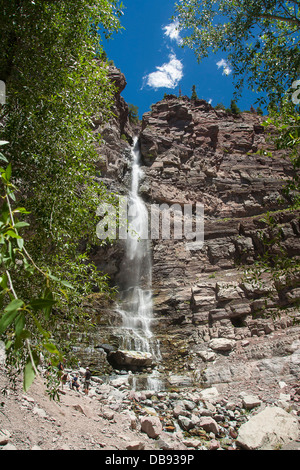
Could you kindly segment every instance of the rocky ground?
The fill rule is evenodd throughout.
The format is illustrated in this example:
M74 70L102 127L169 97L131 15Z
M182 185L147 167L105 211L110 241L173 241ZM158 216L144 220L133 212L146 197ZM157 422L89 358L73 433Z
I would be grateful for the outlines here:
M197 387L171 388L160 391L148 390L132 390L128 381L130 375L119 375L104 382L99 378L93 376L88 397L83 392L83 369L79 370L81 388L78 392L71 389L67 382L60 394L60 401L49 400L42 376L36 380L27 393L22 390L21 378L17 385L16 391L10 388L3 364L0 368L1 393L0 424L0 450L103 450L112 452L138 450L167 452L173 450L192 452L201 450L284 449L300 450L299 430L300 410L300 389L299 384L274 383L273 387L262 387L257 383L201 389Z

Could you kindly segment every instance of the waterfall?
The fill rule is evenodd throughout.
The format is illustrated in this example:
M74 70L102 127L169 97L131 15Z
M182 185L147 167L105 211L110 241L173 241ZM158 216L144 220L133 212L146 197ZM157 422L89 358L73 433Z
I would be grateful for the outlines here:
M131 185L128 197L128 231L125 249L125 255L121 267L121 271L119 280L120 290L119 304L118 311L122 319L122 335L120 349L139 352L153 357L154 361L160 360L159 345L151 331L151 324L153 317L152 288L152 261L151 244L148 235L148 213L147 208L139 193L140 184L143 173L141 167L141 159L138 138L135 138L131 151Z

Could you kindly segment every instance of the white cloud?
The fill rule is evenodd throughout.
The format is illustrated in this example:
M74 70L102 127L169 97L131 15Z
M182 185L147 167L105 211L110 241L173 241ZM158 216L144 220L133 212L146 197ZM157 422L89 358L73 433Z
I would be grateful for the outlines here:
M169 61L161 66L156 67L156 71L149 74L145 77L146 81L146 85L150 86L152 88L175 88L183 76L183 65L180 60L177 59L175 54L169 54Z
M180 34L179 24L178 20L175 20L174 22L164 27L163 26L164 34L164 35L168 37L172 40L175 40L179 45L182 41Z
M217 66L218 68L222 67L223 69L222 75L227 75L227 76L231 74L232 72L232 70L229 65L226 61L227 60L221 59L218 63L217 61Z

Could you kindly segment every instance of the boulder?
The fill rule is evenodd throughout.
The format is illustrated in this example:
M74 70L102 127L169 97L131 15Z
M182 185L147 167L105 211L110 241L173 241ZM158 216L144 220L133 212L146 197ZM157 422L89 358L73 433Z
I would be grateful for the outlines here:
M260 399L256 396L250 395L245 395L242 397L243 407L249 410L258 406L262 403Z
M273 450L289 443L290 441L297 440L299 435L298 423L296 418L281 408L268 406L262 411L256 415L252 416L249 420L240 427L236 442L241 448L249 450Z
M219 431L219 427L215 420L211 417L207 416L204 416L200 418L200 422L199 423L200 427L204 429L207 433L211 432L216 435Z
M129 367L127 368L136 367L150 367L154 365L154 362L152 354L147 352L143 352L127 350L118 350L109 353L109 360L116 366Z
M213 338L209 343L209 347L214 350L219 351L229 351L233 349L235 345L235 342L236 341L225 338Z
M141 430L147 434L150 438L156 439L162 432L162 425L159 418L155 416L145 416L141 418Z
M194 425L191 419L186 416L183 416L179 415L177 419L180 426L184 431L188 431L194 427Z

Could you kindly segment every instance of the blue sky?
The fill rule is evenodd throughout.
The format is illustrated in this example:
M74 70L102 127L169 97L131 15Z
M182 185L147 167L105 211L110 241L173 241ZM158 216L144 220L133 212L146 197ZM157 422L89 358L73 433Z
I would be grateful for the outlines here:
M161 100L165 93L179 95L179 87L184 95L191 96L193 84L195 85L198 97L206 100L214 106L221 102L228 108L233 97L234 88L230 64L227 63L225 53L213 54L199 64L193 52L189 49L180 47L180 32L176 31L172 18L175 0L124 0L124 14L121 19L121 24L125 28L108 41L104 40L103 44L107 55L124 74L128 83L122 95L127 103L132 103L138 107L140 119L144 113L149 111L152 104ZM249 110L251 105L255 106L256 95L245 89L242 98L238 101L238 105L241 110Z

